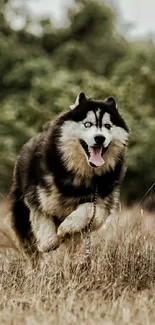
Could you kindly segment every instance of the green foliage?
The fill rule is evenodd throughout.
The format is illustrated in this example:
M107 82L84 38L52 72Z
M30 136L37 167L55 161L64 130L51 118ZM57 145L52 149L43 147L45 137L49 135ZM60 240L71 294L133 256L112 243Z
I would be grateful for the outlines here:
M21 147L29 138L41 130L43 124L56 114L65 109L72 103L79 92L83 91L89 96L103 99L109 96L115 96L119 104L120 110L126 119L131 130L130 146L128 156L128 170L124 185L124 197L130 202L141 198L145 192L155 179L155 151L154 147L155 125L154 111L155 103L154 91L155 87L155 76L154 72L155 62L155 47L151 41L132 43L124 39L117 31L114 14L110 8L103 3L95 1L76 0L73 8L68 11L69 26L57 30L48 20L41 20L42 33L39 37L28 32L28 21L23 30L14 31L7 22L4 14L5 10L0 12L0 123L1 140L0 147L1 158L0 163L0 192L7 191L10 184L14 162Z

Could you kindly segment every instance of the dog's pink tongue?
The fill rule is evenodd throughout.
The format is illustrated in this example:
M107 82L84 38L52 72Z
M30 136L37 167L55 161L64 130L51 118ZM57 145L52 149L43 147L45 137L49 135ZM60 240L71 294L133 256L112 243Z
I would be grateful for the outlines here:
M105 162L101 155L102 149L103 148L99 148L89 147L88 150L89 148L90 155L89 162L93 164L97 167L98 167L104 164Z

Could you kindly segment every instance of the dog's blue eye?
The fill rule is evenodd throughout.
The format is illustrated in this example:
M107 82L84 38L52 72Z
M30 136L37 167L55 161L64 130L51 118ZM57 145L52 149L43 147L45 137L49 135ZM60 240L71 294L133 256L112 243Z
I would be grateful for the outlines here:
M87 129L88 128L92 126L92 123L91 122L88 122L84 123L84 125Z
M106 123L104 126L109 130L110 130L112 126L110 124Z

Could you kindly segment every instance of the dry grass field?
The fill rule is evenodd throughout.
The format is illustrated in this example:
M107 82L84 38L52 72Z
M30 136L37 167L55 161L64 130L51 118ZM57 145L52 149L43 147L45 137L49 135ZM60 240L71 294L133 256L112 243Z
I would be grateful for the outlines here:
M49 254L45 254L41 263L40 268L32 270L29 264L15 247L10 236L8 227L5 221L6 210L5 204L1 204L0 233L0 325L50 325L54 324L59 325L67 325L76 324L85 325L89 324L102 325L126 324L141 325L155 325L155 244L154 217L142 212L139 208L129 211L124 211L112 217L101 232L93 236L92 241L92 267L86 270L82 269L80 265L84 258L83 252L84 250L83 244L79 247L76 253L71 251L69 256L68 251L63 246L55 252Z

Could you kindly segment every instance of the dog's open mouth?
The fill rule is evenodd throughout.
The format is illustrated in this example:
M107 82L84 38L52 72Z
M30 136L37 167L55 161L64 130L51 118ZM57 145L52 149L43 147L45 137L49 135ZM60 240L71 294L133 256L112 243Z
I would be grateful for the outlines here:
M105 162L102 156L103 156L105 152L106 152L108 147L106 148L105 148L102 146L96 146L98 145L92 146L88 146L84 140L80 140L80 142L82 146L86 153L88 160L89 165L94 168L96 168L102 166Z

